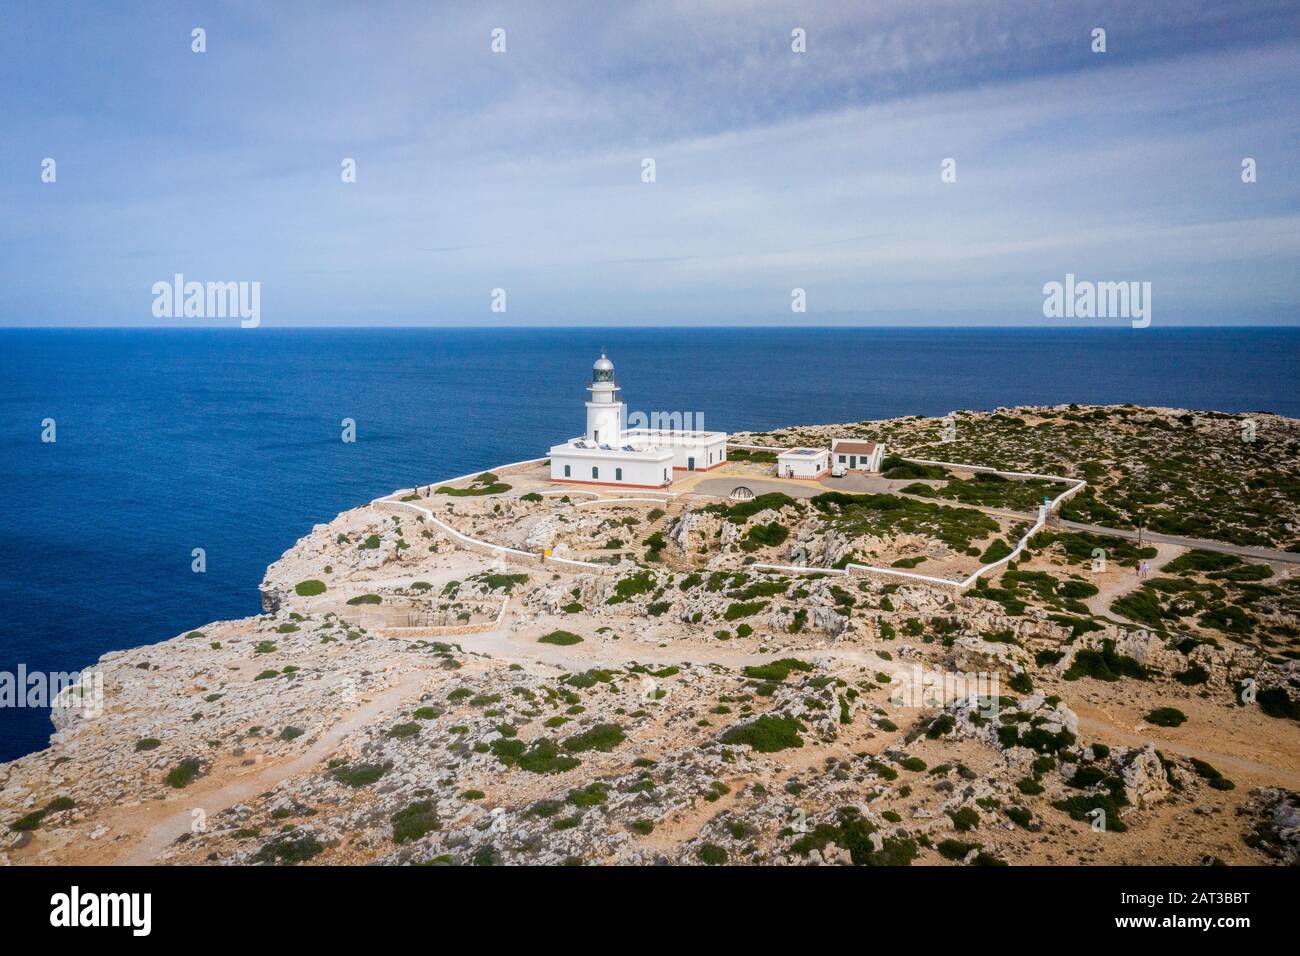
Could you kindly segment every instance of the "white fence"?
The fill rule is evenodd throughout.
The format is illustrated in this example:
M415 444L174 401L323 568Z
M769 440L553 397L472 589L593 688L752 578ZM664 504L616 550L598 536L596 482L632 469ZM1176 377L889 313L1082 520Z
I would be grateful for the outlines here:
M1032 537L1044 527L1048 517L1063 502L1086 486L1086 481L1069 477L1007 471L985 466L903 457L903 461L914 464L944 467L968 471L992 473L1012 478L1048 480L1069 485L1067 489L1050 502L1040 506L1037 520L1018 541L1014 549L1001 559L979 567L969 576L960 580L955 580L892 568L864 565L850 562L842 569L813 568L770 564L756 564L752 567L795 573L826 573L848 575L854 570L965 590L972 586L981 576L1016 559L1023 551ZM737 447L775 451L786 450L770 446L738 445Z
M436 517L430 509L412 503L394 499L392 494L373 500L371 505L387 505L409 508L417 512L459 541L472 547L482 548L494 553L532 560L544 563L552 563L598 571L607 572L613 570L606 564L553 557L548 557L541 553L517 549L476 538L463 533ZM486 471L492 471L533 464L548 460L543 457L497 466ZM431 484L444 485L474 477L484 472L479 471Z

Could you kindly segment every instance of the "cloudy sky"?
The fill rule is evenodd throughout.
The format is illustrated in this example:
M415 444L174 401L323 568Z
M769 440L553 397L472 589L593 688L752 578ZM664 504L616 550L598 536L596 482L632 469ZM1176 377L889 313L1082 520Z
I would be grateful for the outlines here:
M1077 0L789 2L393 3L378 2L76 3L6 0L0 18L0 325L234 325L230 320L155 319L151 285L179 273L194 281L260 281L263 325L1044 324L1042 284L1073 273L1081 279L1151 281L1153 324L1300 324L1300 8L1291 0ZM791 289L806 289L807 313L791 313ZM192 28L206 29L207 53L191 53ZM357 182L340 181L343 158L356 158ZM491 312L492 289L506 289L507 313ZM1257 161L1258 182L1242 183L1244 157ZM791 52L794 28L806 30L807 53ZM492 29L505 29L506 53L490 50ZM944 159L956 159L957 182L940 181ZM1106 53L1090 50L1095 27L1106 29ZM56 160L57 181L41 182L44 158ZM643 159L655 160L656 182L642 182Z

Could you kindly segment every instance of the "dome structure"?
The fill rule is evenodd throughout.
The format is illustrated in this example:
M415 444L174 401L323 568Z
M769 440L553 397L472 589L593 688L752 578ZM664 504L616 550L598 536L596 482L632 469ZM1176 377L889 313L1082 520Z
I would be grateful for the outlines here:
M614 366L603 351L600 357L593 365L593 381L598 382L613 382Z

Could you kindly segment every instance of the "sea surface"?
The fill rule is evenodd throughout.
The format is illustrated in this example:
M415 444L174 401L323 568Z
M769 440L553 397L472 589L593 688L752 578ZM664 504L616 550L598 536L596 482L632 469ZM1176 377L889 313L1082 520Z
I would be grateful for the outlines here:
M1300 329L980 330L824 329L260 330L0 330L0 671L78 671L108 651L161 641L212 621L257 614L263 570L315 524L394 489L545 454L549 444L582 432L591 362L607 348L630 411L700 413L709 429L742 430L1037 403L1132 403L1234 411L1269 411L1300 417ZM0 761L45 747L52 728L44 709L0 707ZM356 443L340 440L345 417L356 421ZM195 547L206 550L206 572L190 570ZM55 420L57 441L42 443L42 420Z

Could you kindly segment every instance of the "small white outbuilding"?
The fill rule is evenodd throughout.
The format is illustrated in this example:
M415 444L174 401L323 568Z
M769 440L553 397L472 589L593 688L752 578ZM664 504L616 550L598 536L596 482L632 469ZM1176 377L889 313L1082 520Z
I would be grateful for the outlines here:
M831 459L833 465L841 466L850 471L880 472L884 452L884 444L853 439L837 438L832 440Z
M777 456L777 476L783 478L820 479L828 473L829 453L827 449L796 448L783 451Z

